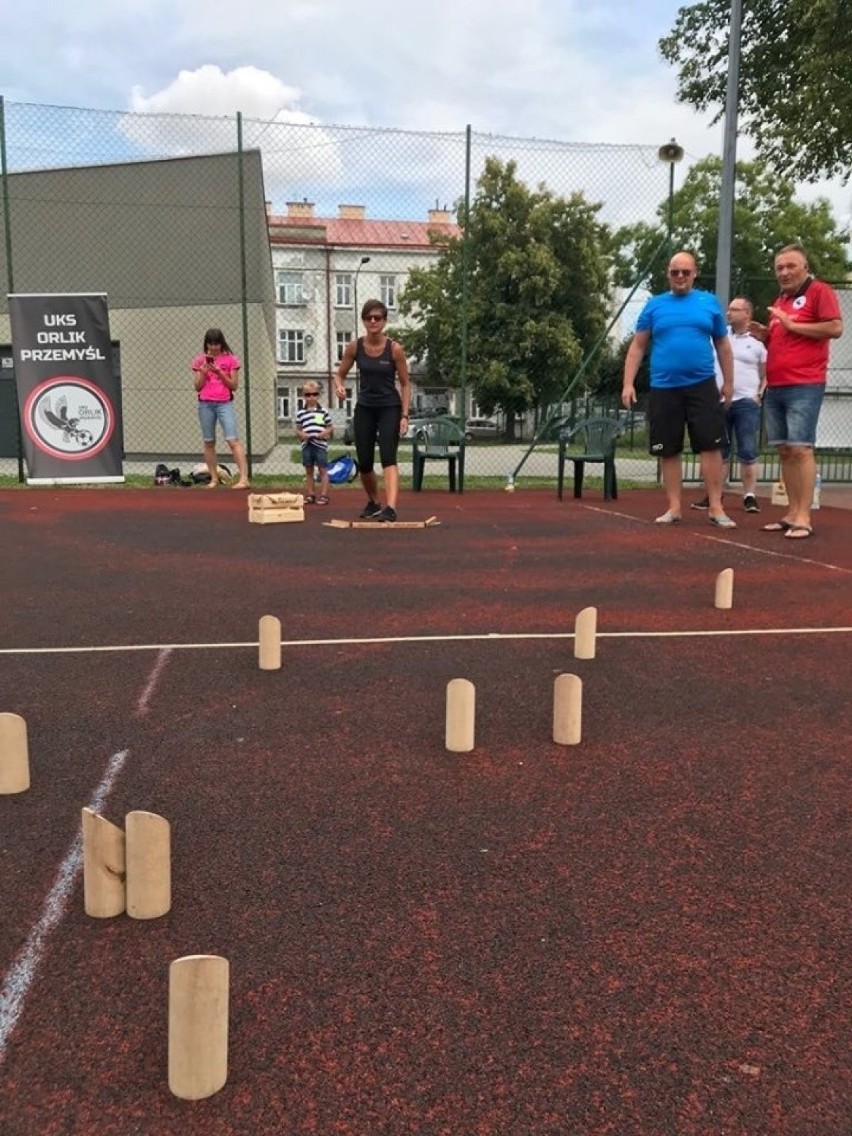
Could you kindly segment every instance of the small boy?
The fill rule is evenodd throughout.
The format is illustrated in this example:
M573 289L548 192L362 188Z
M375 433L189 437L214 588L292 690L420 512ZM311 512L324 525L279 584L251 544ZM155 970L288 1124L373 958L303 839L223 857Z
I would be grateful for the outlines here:
M305 469L306 486L305 505L315 504L324 506L329 504L328 453L328 440L333 436L333 428L330 413L319 404L320 388L316 383L310 383L302 390L304 406L296 415L296 432L301 441L302 462ZM318 497L314 495L315 467L320 473L320 493Z

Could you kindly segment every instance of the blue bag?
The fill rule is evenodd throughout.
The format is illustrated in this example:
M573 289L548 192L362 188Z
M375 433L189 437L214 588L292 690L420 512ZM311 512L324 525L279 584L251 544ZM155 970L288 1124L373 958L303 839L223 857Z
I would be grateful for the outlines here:
M354 481L357 476L358 472L358 467L354 458L348 455L344 455L328 465L328 474L329 482L333 484L343 484Z

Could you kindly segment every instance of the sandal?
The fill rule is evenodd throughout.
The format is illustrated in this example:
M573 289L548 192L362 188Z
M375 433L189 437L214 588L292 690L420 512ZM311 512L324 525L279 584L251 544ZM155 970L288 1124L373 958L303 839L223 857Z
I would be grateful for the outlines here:
M682 517L667 510L666 512L656 518L654 523L664 525L669 525L681 523Z
M304 505L312 505L316 503L316 499L314 495L310 494L305 496L304 501Z
M768 532L777 532L786 533L793 527L792 523L785 520L771 522L765 525L761 526L761 531Z
M784 534L785 539L796 540L802 540L813 536L814 532L811 526L803 524L790 524Z
M319 506L327 506L329 503L329 497L325 495L320 495L316 500L316 504Z

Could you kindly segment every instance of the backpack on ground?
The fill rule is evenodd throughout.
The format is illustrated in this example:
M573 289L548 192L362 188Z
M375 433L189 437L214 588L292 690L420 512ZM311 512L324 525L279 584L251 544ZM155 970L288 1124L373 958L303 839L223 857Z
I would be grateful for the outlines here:
M328 466L328 478L330 483L335 484L344 484L354 481L358 474L358 465L354 458L349 455L345 455L338 458Z
M205 463L198 463L193 468L190 474L191 481L195 484L209 484L212 479ZM221 482L228 484L232 479L232 473L230 469L223 464L218 464L218 477Z

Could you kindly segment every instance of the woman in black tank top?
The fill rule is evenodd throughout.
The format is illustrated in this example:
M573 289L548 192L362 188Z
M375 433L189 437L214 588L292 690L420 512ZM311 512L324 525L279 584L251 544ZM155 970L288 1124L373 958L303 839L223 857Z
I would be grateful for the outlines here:
M357 460L361 479L368 496L367 504L360 514L362 518L391 522L395 521L399 490L397 456L399 437L407 431L410 396L410 383L408 365L401 345L388 338L384 332L388 310L380 300L367 300L360 313L367 334L348 343L334 377L336 394L342 402L345 398L344 380L355 363L358 367L359 387L353 421ZM378 499L378 480L374 469L375 447L378 442L385 487L386 504L383 509Z

